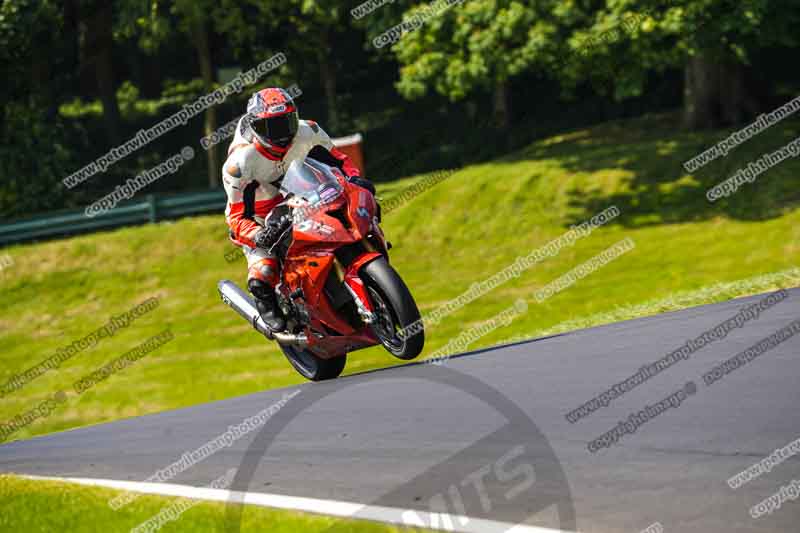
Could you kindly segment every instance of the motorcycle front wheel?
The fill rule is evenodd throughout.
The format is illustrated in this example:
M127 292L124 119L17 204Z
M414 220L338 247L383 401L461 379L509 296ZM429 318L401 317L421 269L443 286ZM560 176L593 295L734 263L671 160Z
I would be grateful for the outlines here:
M361 271L361 277L366 286L373 306L376 319L371 328L386 350L399 359L408 360L415 358L421 353L424 345L424 332L418 308L408 288L400 276L388 263L385 258L381 257L367 264Z

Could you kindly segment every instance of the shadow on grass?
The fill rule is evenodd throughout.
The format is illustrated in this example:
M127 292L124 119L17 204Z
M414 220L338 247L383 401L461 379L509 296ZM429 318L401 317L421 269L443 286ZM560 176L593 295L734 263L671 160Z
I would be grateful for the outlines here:
M567 226L587 219L612 204L618 206L623 214L614 222L627 227L640 227L659 224L703 221L719 216L746 221L762 221L778 217L800 204L800 161L790 158L762 174L752 183L745 183L735 194L712 203L706 199L706 191L763 155L781 148L800 134L800 121L781 123L732 150L728 156L713 161L693 175L688 175L682 164L729 135L734 129L691 133L680 130L677 114L665 114L620 122L608 123L591 129L581 130L538 143L502 159L507 162L553 159L568 173L607 173L610 180L617 180L616 184L603 190L599 184L604 179L572 180L568 192L569 220Z

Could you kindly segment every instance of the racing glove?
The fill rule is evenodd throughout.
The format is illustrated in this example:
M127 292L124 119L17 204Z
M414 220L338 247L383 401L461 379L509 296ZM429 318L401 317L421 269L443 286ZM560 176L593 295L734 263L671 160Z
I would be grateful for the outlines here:
M269 250L280 238L283 234L292 224L292 219L290 215L286 214L278 218L267 220L265 227L259 230L252 239L258 248Z
M367 190L374 196L376 195L376 190L372 182L366 179L359 176L350 176L347 178L349 182L354 184Z

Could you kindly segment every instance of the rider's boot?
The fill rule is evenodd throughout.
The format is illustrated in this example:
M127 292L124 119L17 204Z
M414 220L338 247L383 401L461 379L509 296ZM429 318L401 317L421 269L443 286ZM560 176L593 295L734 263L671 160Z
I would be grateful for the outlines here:
M256 307L262 319L266 325L273 333L282 332L286 326L285 320L281 311L277 303L277 299L274 290L268 283L255 279L251 279L248 284L250 292L253 294Z

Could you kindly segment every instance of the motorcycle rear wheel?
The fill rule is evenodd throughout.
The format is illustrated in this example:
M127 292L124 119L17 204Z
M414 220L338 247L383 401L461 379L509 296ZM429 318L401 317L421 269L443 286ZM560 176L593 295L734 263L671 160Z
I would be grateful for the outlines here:
M323 359L306 349L295 346L288 346L279 344L282 351L291 364L297 372L307 379L313 381L322 381L336 378L341 374L345 367L347 359L347 354L329 359Z

